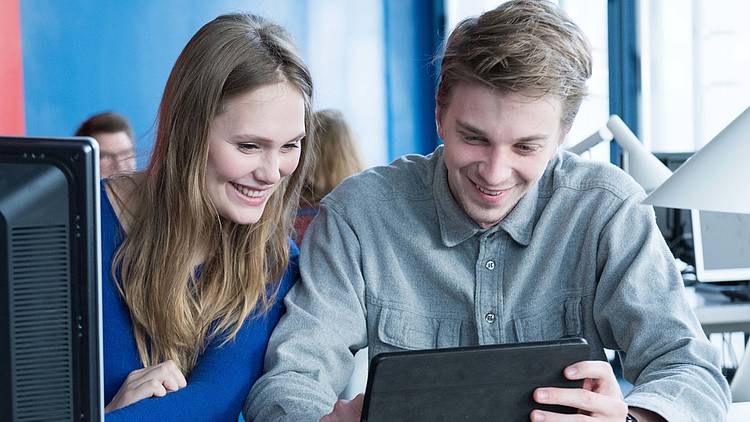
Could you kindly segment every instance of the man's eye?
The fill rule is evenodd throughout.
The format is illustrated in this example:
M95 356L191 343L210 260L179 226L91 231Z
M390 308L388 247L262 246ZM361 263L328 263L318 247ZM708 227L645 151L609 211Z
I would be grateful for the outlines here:
M483 137L471 135L463 135L463 139L467 142L474 143L482 143L486 141Z
M516 146L518 150L524 153L530 153L535 152L540 148L536 145L521 144Z

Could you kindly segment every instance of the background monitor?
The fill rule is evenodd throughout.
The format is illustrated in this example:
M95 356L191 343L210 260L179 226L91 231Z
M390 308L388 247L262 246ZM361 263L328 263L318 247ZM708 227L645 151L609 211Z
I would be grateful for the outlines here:
M695 267L695 277L699 282L750 281L750 215L654 207L658 225L674 256ZM675 171L691 157L692 153L654 153L670 170Z
M103 421L102 393L100 264L99 251L99 196L98 145L90 138L45 139L0 137L0 421Z
M690 210L666 208L662 207L654 207L658 226L670 249L675 257L692 266L695 265L694 249L692 236L691 217ZM693 153L654 153L654 155L668 167L673 172L687 160Z
M750 280L750 214L740 214L703 211L691 210L695 260L696 278L702 282L741 281Z

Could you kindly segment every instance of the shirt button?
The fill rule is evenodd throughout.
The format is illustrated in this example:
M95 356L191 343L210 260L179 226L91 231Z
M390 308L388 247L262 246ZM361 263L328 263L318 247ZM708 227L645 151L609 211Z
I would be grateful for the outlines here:
M495 266L495 262L492 260L488 260L485 265L485 268L491 271L494 270Z
M494 313L490 312L485 315L485 321L490 324L492 324L494 323L496 319L496 315Z

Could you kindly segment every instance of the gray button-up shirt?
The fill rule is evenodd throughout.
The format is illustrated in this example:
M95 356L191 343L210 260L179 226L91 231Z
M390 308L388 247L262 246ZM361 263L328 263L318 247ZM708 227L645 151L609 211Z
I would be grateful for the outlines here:
M322 201L320 213L306 232L300 261L302 278L286 297L287 312L271 337L265 363L267 372L254 386L246 404L245 413L254 420L316 421L331 409L338 394L344 389L353 365L352 352L369 345L370 356L387 351L544 340L582 336L592 345L596 359L605 359L603 347L620 351L626 378L636 386L625 400L631 405L653 410L671 421L723 420L728 406L729 389L718 367L718 354L708 342L684 297L681 277L656 226L652 208L641 203L645 193L628 175L611 165L586 161L564 151L551 160L543 176L501 223L483 230L461 210L449 190L441 146L430 156L407 156L385 167L375 168L348 179Z

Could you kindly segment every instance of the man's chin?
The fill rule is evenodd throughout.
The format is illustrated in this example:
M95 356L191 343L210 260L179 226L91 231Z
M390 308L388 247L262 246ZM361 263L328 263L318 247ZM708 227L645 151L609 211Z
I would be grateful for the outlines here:
M476 223L484 228L492 227L504 219L510 211L503 209L499 209L496 207L488 207L487 204L483 204L475 198L470 199L465 197L465 201L462 207L466 215Z
M476 213L470 216L480 227L485 228L489 228L497 224L503 220L508 213L499 213L491 215L484 213L482 214Z

